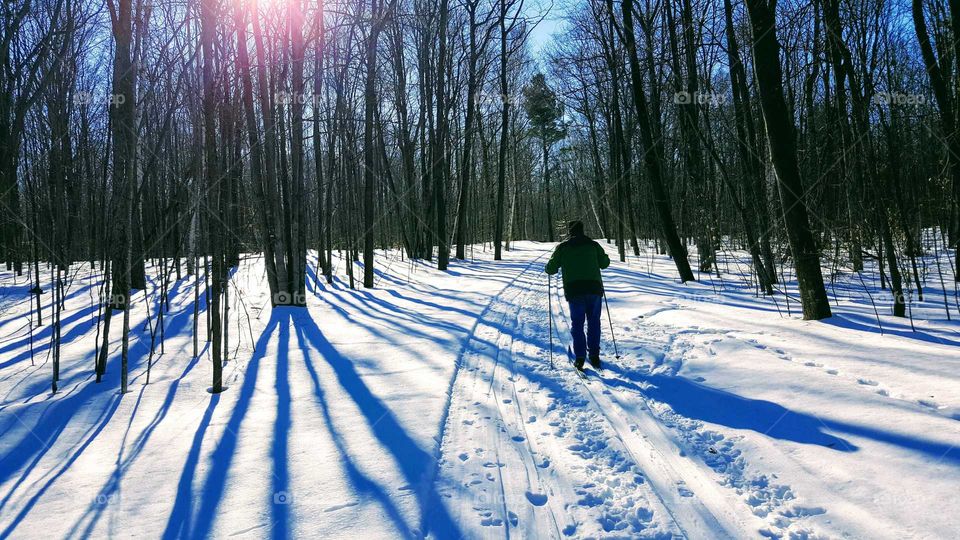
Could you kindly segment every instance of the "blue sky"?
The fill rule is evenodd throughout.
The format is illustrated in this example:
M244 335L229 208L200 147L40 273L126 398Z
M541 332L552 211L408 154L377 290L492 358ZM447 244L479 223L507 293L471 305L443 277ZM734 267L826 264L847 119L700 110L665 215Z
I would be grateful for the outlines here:
M558 30L562 23L561 7L554 3L551 10L546 16L532 31L530 37L531 50L534 56L539 58L543 49L550 41L552 34Z

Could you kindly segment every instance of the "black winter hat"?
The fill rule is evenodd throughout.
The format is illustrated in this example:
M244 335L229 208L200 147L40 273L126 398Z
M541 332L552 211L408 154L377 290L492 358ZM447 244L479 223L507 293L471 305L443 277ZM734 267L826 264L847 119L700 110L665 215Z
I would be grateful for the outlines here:
M571 237L584 235L584 225L582 221L578 220L574 220L569 223L569 233Z

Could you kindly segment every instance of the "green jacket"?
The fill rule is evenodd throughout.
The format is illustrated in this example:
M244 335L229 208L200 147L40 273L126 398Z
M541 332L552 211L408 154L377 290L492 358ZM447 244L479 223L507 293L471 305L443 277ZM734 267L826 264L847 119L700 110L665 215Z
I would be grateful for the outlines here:
M553 275L562 269L562 277L565 295L567 299L585 295L603 295L603 290L600 270L609 267L610 259L602 247L595 241L585 236L576 236L558 245L551 258L546 265L545 269L546 273Z

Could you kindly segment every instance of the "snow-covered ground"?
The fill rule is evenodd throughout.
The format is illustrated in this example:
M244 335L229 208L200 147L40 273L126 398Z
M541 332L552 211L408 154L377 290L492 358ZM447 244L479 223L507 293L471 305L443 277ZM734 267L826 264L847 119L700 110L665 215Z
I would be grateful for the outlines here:
M960 533L960 325L946 320L939 274L930 260L925 301L912 304L913 323L889 316L889 294L876 290L876 273L838 275L828 289L836 317L819 323L799 320L795 291L760 298L743 278L744 254L724 254L720 274L680 286L668 258L647 251L604 272L621 359L617 360L604 320L606 370L581 381L568 364L566 306L555 287L550 297L542 267L552 246L522 241L498 263L476 245L471 262L455 261L446 273L384 253L378 259L377 289L351 291L344 280L310 289L308 309L270 308L260 264L246 259L233 278L227 392L208 395L212 369L204 346L205 305L200 305L201 359L192 359L193 279L173 284L162 355L154 356L149 385L145 384L150 335L145 313L156 300L156 280L132 309L131 393L119 395L119 320L115 318L107 377L98 385L92 375L99 278L84 265L71 281L63 320L60 392L50 395L49 305L44 306L44 327L29 332L27 282L3 271L0 278L0 537L80 538L90 536L383 538L620 537L752 538L757 537L956 538ZM957 320L951 268L941 257L947 296ZM550 308L554 315L553 362L550 367Z

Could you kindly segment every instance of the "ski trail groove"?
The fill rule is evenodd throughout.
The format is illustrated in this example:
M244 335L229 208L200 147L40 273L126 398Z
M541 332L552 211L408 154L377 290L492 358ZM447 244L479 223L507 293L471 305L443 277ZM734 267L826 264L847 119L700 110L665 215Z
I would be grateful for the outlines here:
M682 529L671 521L668 508L660 501L626 447L606 420L570 377L547 366L545 282L530 277L530 270L543 255L532 261L492 299L464 347L445 426L437 476L437 491L467 538L606 536L660 538L682 536Z
M472 449L462 446L471 440L459 441L463 428L475 425L479 428L484 425L483 418L470 418L467 410L481 404L492 390L493 373L501 351L500 342L507 333L501 332L511 313L510 309L523 293L523 289L514 292L519 281L545 254L541 254L532 260L491 299L487 307L480 313L462 347L448 391L448 400L441 423L442 431L437 447L438 460L433 482L447 490L438 489L444 498L452 498L461 488L497 480L497 493L486 490L471 500L455 500L451 513L465 529L472 522L468 516L471 510L480 517L480 526L495 528L503 527L504 534L509 537L512 514L507 505L508 498L504 489L504 478L499 437L487 437L495 443L493 461L487 460L479 470L463 471L455 477L470 483L465 486L445 485L441 478L444 467L456 462L464 464L469 460L482 461L488 450L475 445ZM479 388L483 384L482 355L492 347L496 347L494 367L491 371L491 381L486 391ZM443 450L452 446L470 451L452 452L448 457ZM488 471L491 467L497 469L496 478ZM463 395L473 398L464 403ZM451 438L459 439L454 443L450 442Z
M652 415L649 405L643 396L639 396L643 403L635 417L628 416L620 403L608 396L612 394L603 384L601 392L597 392L593 381L601 382L594 371L586 380L581 381L583 390L636 464L640 467L649 479L656 497L684 536L690 538L739 538L756 535L756 529L751 530L737 512L738 502L722 491L721 487L706 474L697 463L685 456L667 434L657 418ZM561 297L558 303L558 330L569 332L569 324L565 316ZM632 426L626 419L632 419Z
M533 457L535 452L531 446L532 442L524 424L521 402L516 386L519 374L515 366L514 346L516 342L513 334L501 333L501 336L508 336L509 345L498 349L497 360L491 380L495 403L497 407L501 426L510 428L516 435L510 438L515 442L523 443L522 448L513 448L519 456L524 472L527 488L524 493L529 502L535 506L543 506L550 497L545 496L546 491L544 481ZM519 326L522 309L526 299L533 292L528 283L525 285L514 301L514 309L511 317L513 322L510 328L516 330ZM560 531L553 507L547 509L549 524L559 537ZM539 512L533 511L536 524L527 532L544 533L544 527L540 524L543 520ZM503 405L508 402L512 405L511 409L515 414L515 418L512 422L505 413ZM500 362L500 354L506 350L506 359L510 361L511 372L506 371L506 365ZM512 399L503 399L503 392L509 385ZM526 520L523 528L527 529ZM517 437L523 439L518 442ZM540 498L547 497L546 501Z

